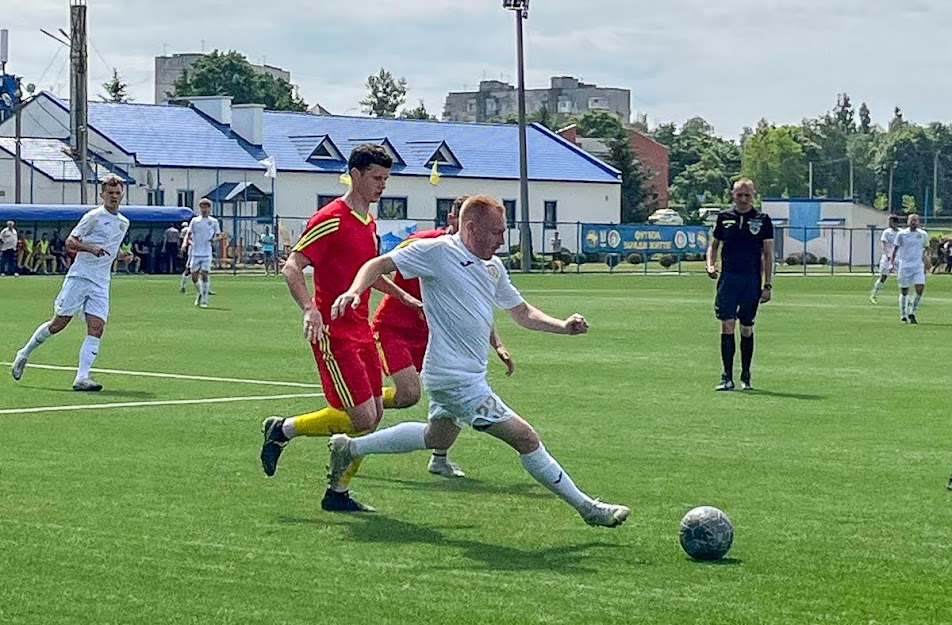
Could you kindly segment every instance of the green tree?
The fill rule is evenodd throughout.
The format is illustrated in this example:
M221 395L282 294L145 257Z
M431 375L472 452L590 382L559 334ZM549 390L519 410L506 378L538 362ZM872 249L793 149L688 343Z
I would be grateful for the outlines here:
M430 120L436 121L438 119L429 113L425 106L424 101L420 99L418 106L413 109L405 109L401 112L400 117L409 119Z
M623 130L623 125L617 116L609 112L599 110L587 111L576 123L579 136L605 139L616 138Z
M627 130L621 129L615 136L607 139L606 144L610 152L604 160L620 171L622 179L621 194L621 211L620 222L625 223L638 223L646 221L648 216L657 209L657 198L650 190L648 183L650 176L635 156Z
M704 118L696 117L686 121L679 130L674 123L661 124L650 133L653 138L669 148L669 177L670 197L673 203L699 206L700 201L729 202L729 187L739 174L741 166L741 152L738 144L716 136L711 125Z
M122 81L117 69L114 68L112 76L110 80L103 84L105 95L101 96L105 101L117 103L131 102L133 100L128 95L128 84Z
M216 50L197 60L191 71L184 74L174 83L174 93L167 94L171 97L178 97L212 95L230 95L234 104L256 103L264 105L267 109L274 110L307 111L307 105L297 92L296 87L282 78L277 78L267 73L257 71L240 52L234 51L223 53Z
M859 129L861 133L868 134L872 132L871 114L867 105L864 101L859 109L860 125Z
M390 71L381 68L378 74L368 76L365 86L369 93L360 103L364 108L365 112L375 117L393 118L397 110L406 101L407 83L405 78L395 79Z
M795 128L788 126L775 127L769 126L759 128L744 144L742 159L742 175L756 181L759 193L764 196L799 196L807 188L808 176L807 166L802 147L795 137Z

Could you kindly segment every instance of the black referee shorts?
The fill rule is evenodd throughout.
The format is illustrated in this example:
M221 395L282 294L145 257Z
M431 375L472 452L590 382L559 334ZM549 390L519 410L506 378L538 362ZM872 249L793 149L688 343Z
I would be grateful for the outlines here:
M715 301L715 312L717 319L722 321L738 319L743 326L753 326L755 317L759 306L762 286L760 274L740 274L722 273L718 280Z

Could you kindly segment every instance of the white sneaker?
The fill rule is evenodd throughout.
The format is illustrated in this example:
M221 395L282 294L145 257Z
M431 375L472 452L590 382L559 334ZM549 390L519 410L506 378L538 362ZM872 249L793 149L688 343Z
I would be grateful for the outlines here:
M350 443L351 445L351 438L342 434L336 434L330 438L327 444L330 454L327 470L327 475L328 485L332 487L339 484L340 480L356 459L352 453Z
M18 351L11 369L12 377L17 381L21 380L28 359L27 356L23 355Z
M616 527L624 523L630 515L630 509L625 506L604 503L596 499L591 504L583 505L578 511L586 523L593 526Z
M208 303L205 301L203 301L199 304L200 308L207 309L208 307Z
M465 477L465 472L455 463L444 457L431 456L427 468L430 473L452 478L455 477L460 478Z
M194 306L198 307L201 303L201 295L197 295L194 302Z
M79 379L75 381L72 387L74 391L89 392L97 392L102 390L102 385L88 377L87 378Z
M877 297L875 293L871 293L869 297L869 301L873 304L876 304L877 302Z

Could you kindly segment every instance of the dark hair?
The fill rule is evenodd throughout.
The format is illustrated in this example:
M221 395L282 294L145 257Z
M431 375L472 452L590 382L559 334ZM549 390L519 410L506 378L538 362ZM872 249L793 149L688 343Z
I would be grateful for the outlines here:
M900 220L899 216L895 215L891 215L889 218L889 222L891 223L895 222L899 222Z
M357 169L363 173L374 164L389 169L393 166L393 159L382 145L366 143L358 146L353 149L348 160L348 170Z
M460 213L462 207L464 203L469 197L468 195L463 195L456 198L453 203L449 214L451 214L458 217Z

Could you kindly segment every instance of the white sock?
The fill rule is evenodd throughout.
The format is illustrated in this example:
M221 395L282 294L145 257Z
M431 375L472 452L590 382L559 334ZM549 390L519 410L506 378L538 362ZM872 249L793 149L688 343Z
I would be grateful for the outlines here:
M197 294L201 296L201 288L200 283L201 285L201 281L200 279L196 281L193 281L193 285Z
M872 291L873 295L878 295L882 288L883 284L880 279L876 279L874 283L873 289Z
M295 438L297 435L294 425L294 418L287 418L283 420L282 427L282 432L288 440Z
M900 311L903 318L907 317L906 308L907 310L907 296L903 294L900 294L899 299Z
M25 346L20 351L24 356L28 356L52 335L49 330L50 321L48 321L41 324L35 331Z
M201 288L201 292L203 301L207 301L209 289L209 283L208 278L200 278Z
M403 422L382 430L368 434L364 436L352 439L351 446L352 452L357 456L363 456L371 454L389 454L405 453L426 449L424 434L428 424L421 422Z
M181 277L181 288L185 289L189 275L188 273L184 273Z
M77 372L76 381L89 377L90 370L98 354L101 339L93 336L87 335L81 347L79 359L79 366Z
M578 489L568 474L547 451L540 442L539 448L531 453L520 455L521 462L528 473L541 484L560 497L578 510L582 505L591 503L592 499Z
M915 294L912 305L910 314L915 315L917 311L922 298L922 294Z
M210 285L210 282L211 274L207 275L205 279L206 287L206 296L211 289Z

